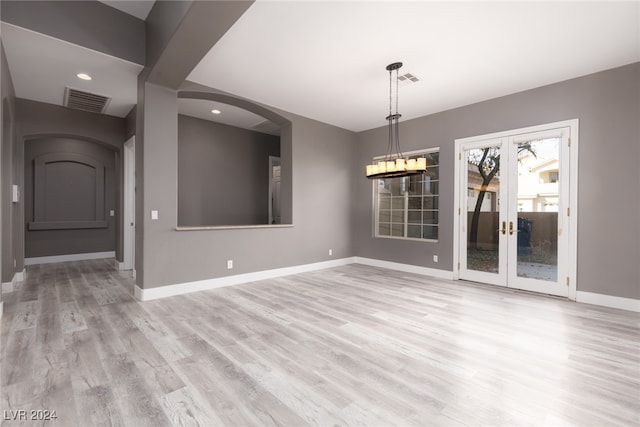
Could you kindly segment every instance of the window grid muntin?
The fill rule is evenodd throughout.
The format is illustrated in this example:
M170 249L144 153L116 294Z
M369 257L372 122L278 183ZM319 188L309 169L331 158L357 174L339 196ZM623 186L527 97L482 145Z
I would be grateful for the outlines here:
M425 174L404 178L398 178L375 180L375 188L374 218L375 216L374 237L426 241L438 241L439 233L439 148L434 149L412 152L410 157L426 156L428 166ZM419 192L415 191L419 186ZM414 180L420 178L419 182Z

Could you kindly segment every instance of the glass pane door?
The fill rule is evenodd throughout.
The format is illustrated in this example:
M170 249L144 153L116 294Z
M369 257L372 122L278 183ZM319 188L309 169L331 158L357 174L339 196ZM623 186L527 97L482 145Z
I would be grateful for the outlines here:
M559 151L560 137L541 140L518 143L517 148L518 183L517 188L517 264L516 271L518 277L557 282L558 228L559 182Z
M567 145L564 133L560 130L549 133L524 135L510 140L509 167L509 198L508 287L558 295L564 295L567 291L565 284L560 282L559 265L559 246L563 244L561 217L559 215L567 204L564 179L562 147Z
M467 147L463 150L464 188L460 189L464 202L460 205L467 211L461 220L465 237L462 245L466 255L462 258L461 277L470 280L481 281L497 284L504 284L505 273L503 247L506 234L506 221L501 211L501 199L503 190L501 181L503 174L501 168L503 146L501 141L492 141L484 144Z
M550 127L528 131L505 132L493 136L466 138L456 142L457 165L458 219L459 230L457 234L458 274L459 279L475 281L542 293L565 296L576 289L570 278L571 271L570 259L575 260L575 225L570 214L570 173L573 163L570 145L571 127Z

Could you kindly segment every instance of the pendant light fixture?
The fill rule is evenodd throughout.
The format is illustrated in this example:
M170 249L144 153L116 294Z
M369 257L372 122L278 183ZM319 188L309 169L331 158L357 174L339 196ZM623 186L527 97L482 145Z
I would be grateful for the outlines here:
M401 116L398 112L398 70L403 66L402 62L395 62L386 67L389 73L389 115L385 118L388 122L388 143L387 152L385 158L366 166L366 176L370 179L379 179L410 176L426 172L427 162L426 157L410 158L405 158L400 148L399 131L399 120ZM392 111L393 91L393 72L395 71L396 92L395 95L395 115Z

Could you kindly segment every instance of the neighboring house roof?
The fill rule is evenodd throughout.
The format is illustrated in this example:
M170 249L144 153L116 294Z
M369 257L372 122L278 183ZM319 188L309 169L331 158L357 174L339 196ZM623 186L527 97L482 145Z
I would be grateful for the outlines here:
M540 161L529 169L532 172L541 172L549 170L557 170L559 166L559 162L558 159L540 159Z

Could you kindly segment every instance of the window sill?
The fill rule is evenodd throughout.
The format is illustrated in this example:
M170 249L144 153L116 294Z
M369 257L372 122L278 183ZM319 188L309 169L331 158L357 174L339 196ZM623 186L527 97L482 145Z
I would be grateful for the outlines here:
M438 243L438 239L416 238L407 237L391 236L374 235L373 238L386 239L400 240L407 241L425 242L434 243Z
M269 229L288 228L292 228L295 226L292 224L260 224L258 225L243 225L209 226L178 226L174 229L177 231L195 231L218 230L224 230L247 229Z

